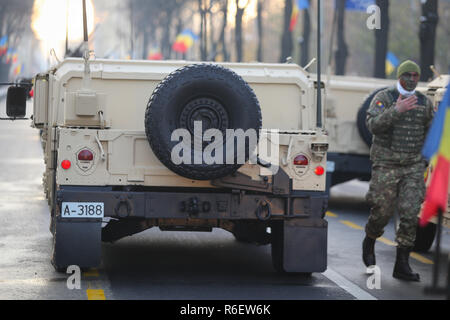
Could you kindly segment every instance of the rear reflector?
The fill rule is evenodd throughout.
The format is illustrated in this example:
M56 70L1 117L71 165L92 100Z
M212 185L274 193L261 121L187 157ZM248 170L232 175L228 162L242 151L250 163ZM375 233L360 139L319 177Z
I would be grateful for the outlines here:
M323 167L322 166L318 166L317 168L316 166L314 173L315 171L315 174L319 176L323 175L325 171Z
M307 158L303 155L299 155L294 158L294 165L302 165L304 166L308 165L309 162Z
M92 161L94 157L92 152L86 149L81 151L78 154L78 160L83 161Z
M71 162L68 160L63 160L61 164L61 167L66 170L68 170L71 166Z

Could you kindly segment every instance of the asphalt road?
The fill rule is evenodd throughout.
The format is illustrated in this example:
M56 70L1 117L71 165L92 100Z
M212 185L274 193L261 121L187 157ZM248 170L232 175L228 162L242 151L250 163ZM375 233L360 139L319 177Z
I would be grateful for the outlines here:
M237 242L231 234L224 230L216 229L211 233L163 232L155 228L121 240L114 244L104 244L102 250L102 264L99 269L83 272L80 289L69 290L67 286L68 274L56 273L50 263L52 237L49 231L49 214L41 183L44 164L37 130L30 128L30 121L2 122L0 124L0 184L1 188L0 199L0 299L60 299L67 300L108 299L201 300L240 300L365 299L442 299L443 296L424 295L424 288L431 283L433 260L432 252L413 256L411 260L412 268L421 274L422 283L408 283L391 278L395 255L393 225L388 226L383 239L376 244L377 260L381 273L380 289L368 289L367 282L372 275L368 273L361 260L361 242L364 236L363 228L369 212L363 202L358 202L367 185L354 182L333 188L333 201L328 214L329 227L328 236L328 271L307 277L276 274L271 266L270 246L257 246ZM443 236L444 251L449 253L450 237L447 228ZM0 115L4 115L4 100L0 104ZM445 280L441 274L441 285Z

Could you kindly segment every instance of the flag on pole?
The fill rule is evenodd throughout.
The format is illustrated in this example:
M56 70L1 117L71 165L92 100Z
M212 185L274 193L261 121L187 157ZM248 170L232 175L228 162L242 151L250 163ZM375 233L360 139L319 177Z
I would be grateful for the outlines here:
M6 55L8 47L7 41L8 43L8 38L5 34L0 40L0 56Z
M392 52L388 52L387 54L386 61L386 73L387 75L391 75L396 69L399 64L399 60Z
M309 7L309 0L294 0L293 5L293 9L290 22L289 30L291 33L294 29L297 23L300 11L301 10L310 8Z
M192 47L195 41L198 40L198 36L195 35L191 30L187 29L186 28L183 32L178 35L172 47L172 48L175 52L186 53L189 48Z
M163 56L159 48L152 48L149 53L147 60L162 60L163 58Z
M15 64L18 60L18 54L17 53L13 53L12 56L11 60L12 58L12 63Z
M15 76L19 75L21 72L22 68L22 64L20 63L19 65L14 68L14 72L13 72Z
M346 0L346 7L345 5L346 10L353 11L362 11L366 12L368 7L371 5L375 4L375 1L373 0Z
M426 192L425 200L420 217L420 225L425 226L431 218L438 214L438 210L446 211L448 203L448 195L450 164L450 93L449 86L447 86L446 92L435 116L423 148L422 153L427 160L437 163L431 175L431 180Z
M12 48L8 48L6 55L6 63L9 64L11 60L13 55L13 51Z

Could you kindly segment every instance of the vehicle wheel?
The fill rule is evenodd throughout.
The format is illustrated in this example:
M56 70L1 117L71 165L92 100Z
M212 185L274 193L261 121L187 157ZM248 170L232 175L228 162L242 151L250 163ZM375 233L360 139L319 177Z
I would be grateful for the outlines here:
M436 235L437 229L437 225L433 223L429 223L424 227L422 227L418 226L417 228L415 244L413 250L413 251L418 252L428 252L430 249L434 241L434 239Z
M369 109L371 102L377 93L387 88L388 87L383 87L385 88L381 88L374 91L366 97L357 114L357 127L360 135L364 142L370 147L372 144L372 135L366 125L366 118L367 110Z
M279 273L285 273L283 266L283 223L277 221L272 223L271 228L272 241L271 245L271 249L272 263L275 270Z
M167 168L184 177L196 180L208 180L223 177L233 173L246 162L256 146L262 124L261 110L256 96L251 88L242 78L232 71L221 66L210 64L197 64L184 67L172 73L163 80L154 91L148 104L145 116L145 131L151 147L156 156ZM226 129L255 130L256 140L251 144L246 138L245 161L238 163L237 138L226 140ZM202 137L208 129L217 129L222 134L223 140L207 142L194 137L194 124L197 120L202 122ZM208 150L215 149L211 154L215 159L227 164L206 163L204 158L197 156L209 146ZM178 141L171 141L172 133L177 129L181 129L193 139ZM234 151L234 160L231 164L226 162L226 155ZM176 161L172 160L172 151L181 158ZM223 148L222 156L214 153ZM174 151L180 149L180 144L182 148L181 152Z
M267 226L263 224L253 223L244 223L236 223L234 228L232 232L236 240L240 242L247 243L255 243L259 245L266 245L270 243L271 239L270 234L268 234L266 230Z

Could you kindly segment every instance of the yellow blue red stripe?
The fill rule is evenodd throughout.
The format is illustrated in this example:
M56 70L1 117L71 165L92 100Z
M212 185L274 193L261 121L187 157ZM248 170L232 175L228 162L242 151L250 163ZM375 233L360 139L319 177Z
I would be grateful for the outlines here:
M436 166L433 170L429 187L427 189L424 205L421 212L420 225L425 226L431 218L438 213L438 210L446 211L448 200L448 188L450 168L450 91L448 85L447 90L434 118L422 152L425 158L429 160L435 157L437 158Z

